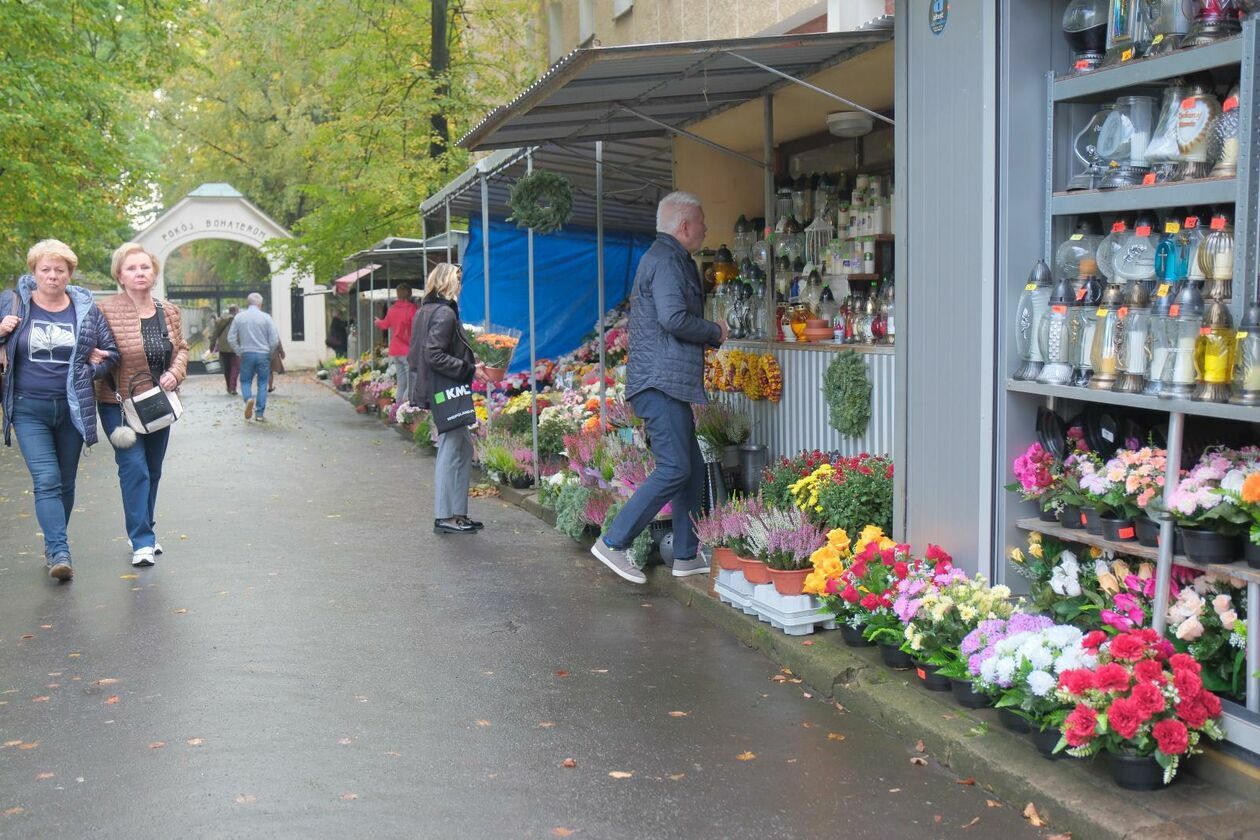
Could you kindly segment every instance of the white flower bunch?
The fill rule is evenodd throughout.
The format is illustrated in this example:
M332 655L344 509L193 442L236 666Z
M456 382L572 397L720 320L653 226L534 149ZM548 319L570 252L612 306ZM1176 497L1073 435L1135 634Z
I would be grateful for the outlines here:
M998 641L994 646L993 655L983 661L980 667L980 682L990 689L1015 689L1025 694L1028 700L1021 704L1026 710L1033 701L1031 697L1039 700L1052 698L1060 674L1067 670L1095 666L1097 657L1083 649L1083 631L1070 625L1055 625L1042 630L1017 633Z
M1058 561L1053 570L1049 584L1054 593L1064 597L1078 597L1082 592L1080 581L1080 566L1076 555L1069 550L1065 550L1060 553Z

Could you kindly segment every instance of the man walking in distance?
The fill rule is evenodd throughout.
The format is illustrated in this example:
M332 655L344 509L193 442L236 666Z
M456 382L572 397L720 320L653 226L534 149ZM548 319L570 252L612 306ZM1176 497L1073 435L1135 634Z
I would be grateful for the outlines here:
M646 577L628 556L628 548L668 501L673 505L674 577L708 573L707 562L698 555L698 541L691 518L699 512L705 468L695 432L692 403L707 403L703 383L705 347L722 345L729 333L725 321L711 322L703 319L704 293L700 277L691 256L701 248L707 231L700 199L687 192L674 192L662 198L657 211L657 239L638 264L631 298L626 396L636 415L644 420L656 469L636 491L591 550L598 559L624 579L634 583L646 583Z
M210 339L210 350L218 353L225 381L226 390L229 395L236 395L240 366L240 358L228 341L228 331L239 309L236 305L230 305L226 314L220 317L214 322Z
M250 293L247 298L248 309L235 317L229 329L228 341L241 357L240 391L245 401L244 416L246 420L254 419L259 422L266 422L265 414L272 353L280 344L280 337L272 317L261 310L263 299L259 293ZM257 398L253 396L252 383L257 378Z
M384 318L375 319L374 323L379 329L389 329L389 355L394 367L396 384L395 389L395 403L404 403L410 390L408 359L413 321L417 311L417 306L412 300L412 288L404 282L396 287L396 300L391 306Z

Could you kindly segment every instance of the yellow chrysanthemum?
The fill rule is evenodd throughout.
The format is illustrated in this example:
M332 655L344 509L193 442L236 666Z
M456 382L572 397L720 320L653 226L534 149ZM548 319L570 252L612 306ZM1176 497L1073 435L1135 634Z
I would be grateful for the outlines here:
M803 586L803 590L805 594L814 595L822 595L826 594L826 588L827 576L821 572L816 570L808 575L805 579Z
M859 544L865 544L873 540L879 540L884 537L884 533L881 528L872 524L869 524L863 528L858 540Z

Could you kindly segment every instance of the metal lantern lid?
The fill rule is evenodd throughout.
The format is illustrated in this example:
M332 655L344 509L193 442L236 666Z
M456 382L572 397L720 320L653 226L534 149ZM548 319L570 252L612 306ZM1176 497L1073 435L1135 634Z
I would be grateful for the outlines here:
M1062 28L1070 46L1075 52L1102 52L1105 46L1107 23L1107 0L1072 0L1065 10L1062 20Z
M1075 295L1070 281L1066 278L1060 278L1053 288L1050 299L1050 306L1066 306L1071 305L1074 301Z
M1206 307L1202 326L1206 328L1219 329L1233 329L1233 319L1228 307L1222 300L1213 298L1209 301Z
M715 254L715 262L720 263L727 263L734 264L734 259L732 253L726 244L722 243Z
M1164 283L1157 286L1155 293L1150 300L1150 304L1152 315L1166 317L1170 314L1171 306L1176 300L1179 289L1175 284L1168 283ZM1162 294L1159 292L1167 286L1169 288Z
M1118 284L1112 283L1107 286L1102 295L1102 299L1098 304L1100 308L1113 309L1117 309L1124 303L1124 288Z
M1182 286L1170 311L1170 316L1178 318L1202 318L1204 311L1204 302L1194 282L1186 282Z
M1245 310L1239 329L1250 332L1260 331L1260 302L1252 302Z
M1049 267L1044 260L1039 259L1030 273L1028 279L1028 284L1035 284L1039 286L1050 286L1053 281L1053 277Z

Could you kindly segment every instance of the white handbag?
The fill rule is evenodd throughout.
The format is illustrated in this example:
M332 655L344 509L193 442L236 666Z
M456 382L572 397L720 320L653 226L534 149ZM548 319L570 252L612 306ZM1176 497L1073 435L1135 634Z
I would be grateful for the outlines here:
M124 399L119 394L124 419L128 427L138 434L147 434L169 427L181 417L184 409L176 392L163 390L148 372L141 372L134 375L128 387L128 396ZM142 387L146 380L150 386L138 392L136 387Z

